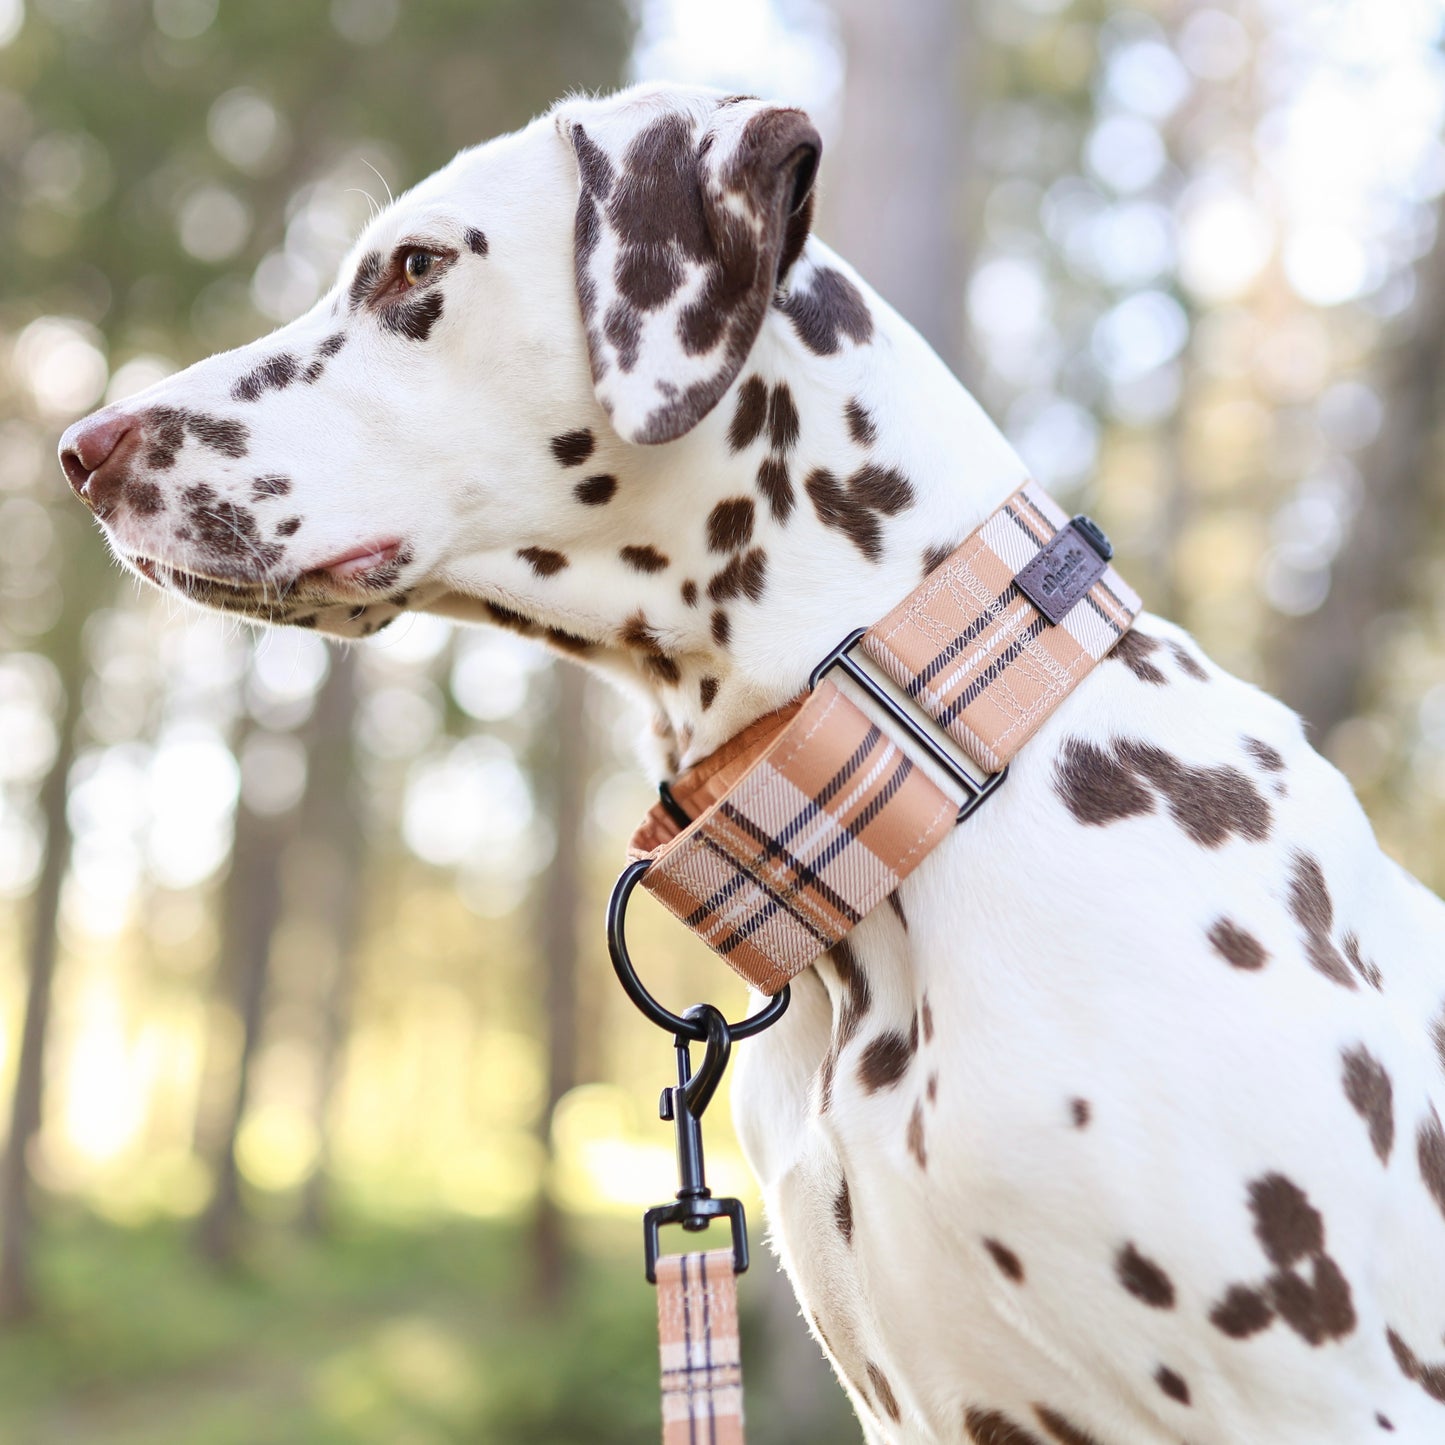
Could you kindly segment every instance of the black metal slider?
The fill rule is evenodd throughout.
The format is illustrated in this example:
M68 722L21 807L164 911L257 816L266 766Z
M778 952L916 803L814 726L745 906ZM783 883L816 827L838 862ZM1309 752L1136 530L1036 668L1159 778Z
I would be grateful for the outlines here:
M890 695L852 656L852 652L868 632L868 628L858 628L836 645L813 670L809 680L809 688L814 690L832 668L840 669L959 786L965 796L956 816L956 822L961 822L991 796L1007 777L1007 766L979 781L933 736Z

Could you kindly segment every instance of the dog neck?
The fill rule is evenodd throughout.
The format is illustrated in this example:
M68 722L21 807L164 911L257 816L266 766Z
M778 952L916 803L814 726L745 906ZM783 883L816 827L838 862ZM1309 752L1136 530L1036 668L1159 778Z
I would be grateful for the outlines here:
M817 661L850 630L877 621L1025 479L1024 466L977 404L915 330L815 240L810 242L735 384L716 409L681 441L654 449L628 449L655 496L672 486L699 505L697 517L674 533L671 601L622 624L624 657L605 659L641 677L653 698L669 773L704 756L757 717L799 693Z

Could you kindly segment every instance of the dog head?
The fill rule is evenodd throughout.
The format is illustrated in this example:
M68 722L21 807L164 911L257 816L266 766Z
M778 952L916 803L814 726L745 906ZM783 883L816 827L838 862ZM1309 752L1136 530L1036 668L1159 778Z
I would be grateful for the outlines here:
M783 275L805 242L818 137L802 113L758 101L672 87L638 87L608 99L567 101L526 129L466 152L394 203L366 228L330 293L306 314L260 341L202 362L69 428L61 443L61 466L123 563L160 588L229 613L351 637L372 633L408 607L514 623L576 650L613 641L622 625L607 597L624 575L643 586L663 554L654 537L635 535L654 504L643 492L660 467L638 459L687 437L735 381ZM569 567L585 584L550 596L540 585ZM618 496L635 473L639 496Z

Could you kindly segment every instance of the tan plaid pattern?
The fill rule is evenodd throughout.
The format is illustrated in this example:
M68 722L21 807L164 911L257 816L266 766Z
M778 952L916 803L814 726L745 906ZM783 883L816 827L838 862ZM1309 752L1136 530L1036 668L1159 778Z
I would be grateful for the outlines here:
M892 891L951 827L958 807L915 765L905 752L831 683L825 681L813 692L792 722L722 799L656 857L642 884L755 987L771 994L850 930Z
M1127 631L1141 607L1140 599L1110 566L1058 625L1051 624L1013 583L1069 518L1035 483L1028 483L959 547L920 587L866 634L863 650L988 773L1003 768L1055 707Z
M633 838L632 856L651 860L642 884L752 985L771 995L840 939L896 888L953 826L961 799L948 797L897 742L826 679L805 699L759 721L678 780L673 793L695 822L683 830L656 807ZM1049 622L1013 581L1069 520L1032 482L1021 488L861 642L862 650L987 773L1000 770L1056 706L1128 629L1140 607L1139 598L1110 567L1057 624Z
M731 1248L661 1257L656 1261L662 1393L662 1445L743 1445L743 1400L735 1278Z

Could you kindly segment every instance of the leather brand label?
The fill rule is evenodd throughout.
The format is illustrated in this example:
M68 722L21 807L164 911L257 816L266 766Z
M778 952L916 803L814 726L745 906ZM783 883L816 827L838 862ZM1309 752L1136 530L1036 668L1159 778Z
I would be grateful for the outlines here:
M1015 578L1018 587L1051 623L1058 624L1099 579L1107 565L1106 560L1072 522L1060 530L1051 541Z

